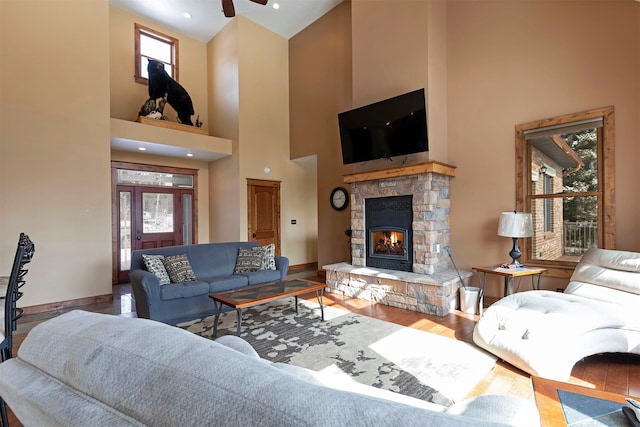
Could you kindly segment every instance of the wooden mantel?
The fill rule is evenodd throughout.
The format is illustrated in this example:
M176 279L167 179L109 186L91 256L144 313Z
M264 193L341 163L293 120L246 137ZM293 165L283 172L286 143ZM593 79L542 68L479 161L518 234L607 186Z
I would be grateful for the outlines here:
M345 175L344 180L345 183L350 183L390 178L420 174L425 173L436 173L452 177L455 177L455 167L450 165L435 161L431 161L423 163L403 166L379 170Z

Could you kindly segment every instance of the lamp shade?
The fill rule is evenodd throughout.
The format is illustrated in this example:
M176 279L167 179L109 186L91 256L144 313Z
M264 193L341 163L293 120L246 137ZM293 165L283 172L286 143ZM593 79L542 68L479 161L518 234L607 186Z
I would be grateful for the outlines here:
M517 212L502 212L500 218L498 228L498 235L506 237L519 238L529 237L533 236L532 215L531 213Z

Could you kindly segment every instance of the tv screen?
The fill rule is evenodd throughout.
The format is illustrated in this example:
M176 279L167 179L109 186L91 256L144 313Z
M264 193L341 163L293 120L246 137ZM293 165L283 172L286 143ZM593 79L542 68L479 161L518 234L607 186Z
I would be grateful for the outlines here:
M338 114L339 126L343 160L343 164L349 164L428 151L428 143L425 98L424 88L405 94Z

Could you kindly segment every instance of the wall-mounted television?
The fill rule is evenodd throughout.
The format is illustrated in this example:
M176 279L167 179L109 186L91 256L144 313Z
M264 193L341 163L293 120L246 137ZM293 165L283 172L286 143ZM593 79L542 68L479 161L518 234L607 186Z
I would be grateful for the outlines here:
M393 157L428 151L428 139L426 113L425 92L423 88L415 91L344 112L338 114L338 118L343 160L344 165L379 159L389 159Z

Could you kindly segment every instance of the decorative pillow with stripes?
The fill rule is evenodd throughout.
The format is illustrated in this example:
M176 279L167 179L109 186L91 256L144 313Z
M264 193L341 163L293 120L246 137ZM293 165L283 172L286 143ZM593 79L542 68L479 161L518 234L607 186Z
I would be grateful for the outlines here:
M179 283L187 281L195 281L196 277L193 271L189 261L185 253L180 255L170 256L164 258L163 263L166 270L172 283Z
M239 248L234 271L236 273L242 273L260 271L262 264L262 251L256 251L248 249Z

